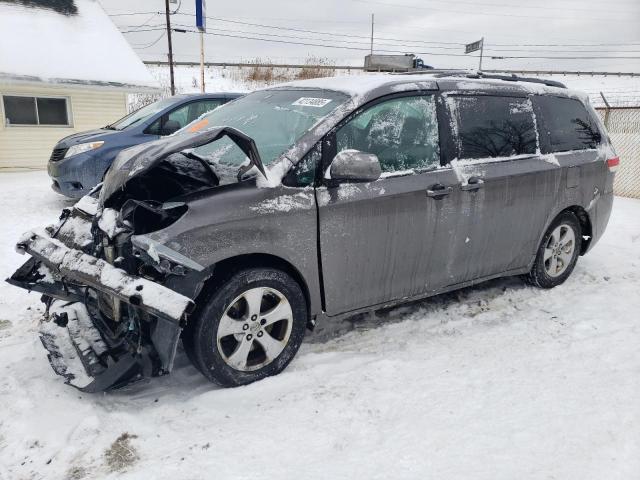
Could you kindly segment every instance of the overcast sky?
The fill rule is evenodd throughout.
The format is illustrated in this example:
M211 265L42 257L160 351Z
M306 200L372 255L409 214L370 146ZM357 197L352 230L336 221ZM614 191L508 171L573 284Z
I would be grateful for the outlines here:
M208 32L227 35L205 35L205 60L216 62L249 60L257 58L286 63L299 63L309 56L328 58L339 64L361 64L369 49L370 15L375 14L374 52L397 51L418 54L428 64L440 68L453 67L478 68L477 54L464 55L464 44L485 37L485 69L528 68L574 70L640 71L640 0L536 0L520 1L498 0L251 0L219 1L209 0L207 7L207 24ZM147 30L124 34L143 59L167 59L167 37L160 38L165 17L152 12L164 12L164 0L99 0L105 9L122 31ZM173 32L175 60L199 61L199 34ZM195 30L195 0L182 0L182 4L171 4L171 8L179 12L170 18L175 27ZM309 45L296 45L230 37L229 35L267 38L274 40L328 45L351 48L333 48ZM637 57L632 59L550 59L538 58L492 59L498 57ZM309 30L317 33L304 32L286 29Z

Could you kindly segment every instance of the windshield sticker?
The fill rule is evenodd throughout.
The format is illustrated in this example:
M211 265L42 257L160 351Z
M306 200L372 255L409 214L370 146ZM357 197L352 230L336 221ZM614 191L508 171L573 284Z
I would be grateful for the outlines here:
M330 99L314 97L301 97L291 104L294 105L303 106L318 107L322 107L333 101Z

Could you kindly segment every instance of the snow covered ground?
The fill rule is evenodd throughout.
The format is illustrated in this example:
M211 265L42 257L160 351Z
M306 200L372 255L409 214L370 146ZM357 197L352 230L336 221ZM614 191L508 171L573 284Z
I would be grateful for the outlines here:
M85 395L67 386L51 371L35 331L42 310L37 296L2 283L0 291L0 479L117 478L137 479L256 478L294 479L425 478L452 479L639 479L640 475L640 200L616 198L608 231L592 252L580 259L573 275L563 286L550 291L537 290L516 279L503 279L394 310L374 318L362 317L323 326L311 335L285 373L242 388L220 390L207 383L181 353L173 375L109 395ZM52 221L68 201L50 191L45 172L0 174L0 273L4 279L25 259L12 251L15 240L25 229Z

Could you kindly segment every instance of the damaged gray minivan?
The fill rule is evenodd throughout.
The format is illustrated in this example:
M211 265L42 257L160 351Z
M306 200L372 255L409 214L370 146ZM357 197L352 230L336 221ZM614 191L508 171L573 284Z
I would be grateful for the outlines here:
M282 371L295 355L307 330L321 320L389 306L459 288L501 276L523 275L534 285L548 289L566 281L580 255L585 254L602 235L611 212L613 173L618 163L609 138L587 98L551 81L463 72L432 72L427 74L377 75L305 80L255 92L211 112L176 135L122 151L99 188L70 209L65 209L56 225L26 233L17 243L17 250L32 257L7 281L41 294L47 310L40 333L54 370L73 386L88 392L108 390L138 380L171 372L180 338L191 361L209 380L224 386L243 385Z

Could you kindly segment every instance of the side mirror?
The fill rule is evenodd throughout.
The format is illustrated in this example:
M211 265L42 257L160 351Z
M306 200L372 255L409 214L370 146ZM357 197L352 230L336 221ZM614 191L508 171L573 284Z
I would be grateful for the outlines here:
M381 167L378 157L374 154L367 153L352 149L340 151L333 159L330 169L330 176L332 180L337 181L364 182L371 182L377 180L381 174Z

